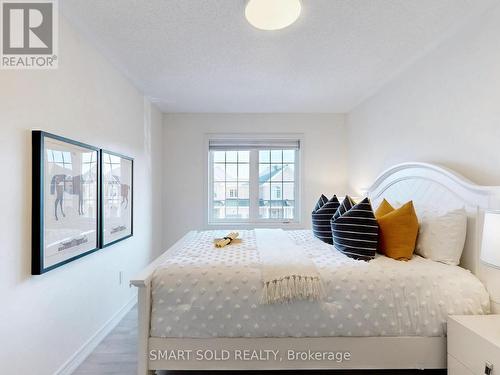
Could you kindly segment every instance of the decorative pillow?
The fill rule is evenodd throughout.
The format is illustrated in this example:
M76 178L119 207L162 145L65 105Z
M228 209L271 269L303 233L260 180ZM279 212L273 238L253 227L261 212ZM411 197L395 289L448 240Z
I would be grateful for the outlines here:
M383 200L375 212L375 215L377 219L395 210L393 206L385 199L383 199Z
M347 195L346 195L344 199L340 205L338 209L333 216L332 220L334 220L338 218L342 215L344 214L352 208L355 204L351 197Z
M424 257L436 261L451 265L457 265L459 264L466 237L467 221L467 214L464 208L450 211L438 216L427 216L422 219L421 223L415 252Z
M348 208L353 201L347 196L342 203L331 221L331 225L333 237L333 241L335 248L348 256L355 259L368 261L374 258L376 254L378 239L378 225L370 201L366 198L357 204Z
M391 258L398 260L410 260L414 251L419 228L418 219L412 202L411 200L398 209L394 209L384 215L377 217L379 228L379 252ZM382 202L384 206L377 209L377 213L381 214L389 209L390 204Z
M314 213L315 212L321 208L328 200L328 198L324 195L322 194L315 206L312 212Z
M335 194L333 197L312 213L312 221L313 233L316 237L329 244L333 244L332 237L332 233L330 224L330 220L333 216L339 207L340 203Z

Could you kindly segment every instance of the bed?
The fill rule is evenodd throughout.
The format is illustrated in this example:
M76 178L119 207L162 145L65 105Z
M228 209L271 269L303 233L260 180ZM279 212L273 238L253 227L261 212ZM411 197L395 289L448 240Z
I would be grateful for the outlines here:
M369 262L351 260L314 237L309 230L286 231L286 236L314 261L322 279L324 294L321 302L299 301L288 304L259 304L261 281L255 230L242 231L243 242L231 246L231 251L214 251L212 239L221 234L215 231L191 231L131 282L139 288L139 374L143 375L157 369L186 370L213 369L375 369L433 369L446 367L446 316L454 314L485 314L490 312L489 296L480 280L481 274L478 250L483 211L496 205L500 196L498 188L479 186L440 166L419 163L405 163L383 172L367 192L375 207L385 197L398 204L413 199L418 214L438 208L444 210L465 207L468 215L467 239L460 267L446 265L416 256L407 263L380 256Z

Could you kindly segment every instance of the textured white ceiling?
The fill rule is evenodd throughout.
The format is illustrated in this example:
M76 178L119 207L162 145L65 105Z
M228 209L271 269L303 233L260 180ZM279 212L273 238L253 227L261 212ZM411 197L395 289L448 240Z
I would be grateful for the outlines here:
M302 15L295 24L283 30L269 32L257 30L248 24L244 17L245 0L61 0L62 13L109 58L148 96L167 112L347 112L410 64L471 19L481 13L498 0L303 0Z

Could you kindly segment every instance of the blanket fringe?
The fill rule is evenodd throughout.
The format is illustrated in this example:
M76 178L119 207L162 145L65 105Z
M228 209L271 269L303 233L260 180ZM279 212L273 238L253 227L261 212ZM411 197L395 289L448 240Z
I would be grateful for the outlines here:
M270 281L264 283L260 304L286 303L290 303L297 300L320 301L323 297L323 290L320 278L316 276L308 276L292 275Z

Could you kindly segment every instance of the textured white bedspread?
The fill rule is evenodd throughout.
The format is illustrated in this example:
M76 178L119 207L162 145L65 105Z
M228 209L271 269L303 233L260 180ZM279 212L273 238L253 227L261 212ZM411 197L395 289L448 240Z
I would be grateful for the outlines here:
M220 237L221 232L207 231L188 234L182 246L171 249L166 260L155 272L152 283L151 337L266 337L365 336L437 336L446 335L446 318L448 314L484 314L489 312L489 296L480 281L467 270L435 262L416 256L410 261L403 262L380 256L369 262L352 260L316 238L307 230L287 232L293 241L303 248L316 265L321 275L326 296L322 302L299 301L289 304L260 305L258 301L263 290L254 230L240 232L243 243L220 249L213 247L213 238Z

